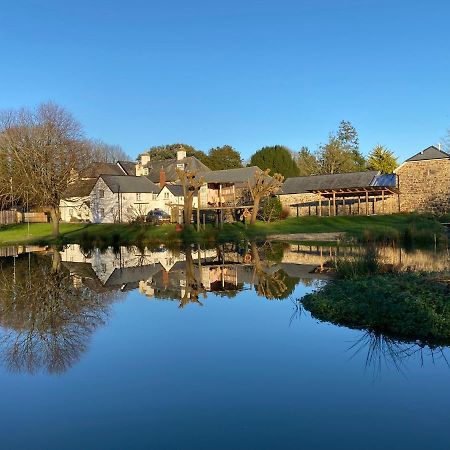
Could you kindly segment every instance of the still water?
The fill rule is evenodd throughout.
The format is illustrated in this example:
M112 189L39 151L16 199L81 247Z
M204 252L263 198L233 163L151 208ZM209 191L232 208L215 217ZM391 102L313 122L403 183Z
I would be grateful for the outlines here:
M331 280L335 258L358 254L362 249L339 249L282 244L243 246L227 245L213 249L193 248L185 250L123 248L98 250L72 245L63 249L33 248L2 249L0 284L0 389L2 406L0 414L1 449L431 449L450 449L450 351L444 346L430 348L418 341L407 343L316 320L296 301ZM419 251L379 248L379 257L386 266L396 266L405 271L441 271L450 269L449 252Z

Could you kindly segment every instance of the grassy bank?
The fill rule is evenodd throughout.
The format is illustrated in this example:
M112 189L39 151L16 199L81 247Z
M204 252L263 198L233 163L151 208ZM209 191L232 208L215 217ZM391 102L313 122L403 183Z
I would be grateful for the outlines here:
M300 300L302 306L318 320L383 335L406 342L414 342L418 340L431 346L450 344L450 296L449 274L403 273L388 273L339 279L325 285L317 291L307 295Z
M60 230L61 236L56 239L51 235L51 224L30 224L28 234L28 226L24 224L9 226L0 229L0 245L29 244L91 243L101 247L105 245L130 245L138 243L169 243L175 241L181 241L179 234L175 232L175 225L169 225L160 227L122 224L61 224Z
M200 237L207 240L229 241L248 238L253 239L264 239L271 235L286 235L300 233L326 233L341 232L345 233L348 239L360 242L393 243L408 245L416 244L421 245L437 244L446 244L448 240L448 232L440 223L438 219L429 215L407 214L397 214L393 215L325 217L309 216L297 218L292 218L270 223L259 222L254 226L245 228L244 224L225 224L222 230L209 229L201 233ZM199 239L198 233L191 232L190 239Z
M150 225L106 224L61 224L61 237L56 240L51 237L51 224L30 224L29 232L26 224L3 227L0 231L0 245L32 243L40 244L61 243L93 243L100 246L107 245L156 244L160 243L169 244L199 242L223 242L247 239L254 240L262 240L273 234L317 233L326 232L345 232L349 238L361 242L372 242L432 245L435 241L439 244L447 242L447 233L436 218L427 215L405 214L380 216L314 217L289 218L285 220L269 223L260 222L253 226L246 227L241 223L225 224L221 231L211 226L198 233L192 228L177 234L174 225L166 225L157 227Z

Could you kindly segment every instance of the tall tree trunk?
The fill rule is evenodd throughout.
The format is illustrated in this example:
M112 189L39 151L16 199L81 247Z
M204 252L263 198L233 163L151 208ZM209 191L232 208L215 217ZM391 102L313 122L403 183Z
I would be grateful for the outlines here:
M250 222L251 225L254 225L256 222L257 215L258 213L260 201L260 197L259 196L255 196L254 201L254 203L251 217Z
M194 196L192 191L188 191L187 197L185 197L184 214L184 222L185 226L189 226L191 222L192 217L193 205L193 196Z
M52 273L57 273L60 271L61 267L61 262L62 260L61 255L57 249L55 248L53 249L52 262Z
M59 227L60 215L60 211L58 207L52 207L50 211L51 215L52 225L52 234L54 237L58 237L60 233Z

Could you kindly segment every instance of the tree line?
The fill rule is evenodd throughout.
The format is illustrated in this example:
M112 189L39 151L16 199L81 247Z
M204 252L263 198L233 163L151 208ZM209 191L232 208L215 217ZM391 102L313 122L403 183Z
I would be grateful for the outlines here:
M152 147L143 153L150 155L151 160L160 160L176 158L177 150L184 149L188 156L194 156L212 170L234 169L246 166L256 166L263 170L270 169L271 173L279 173L286 178L290 177L351 172L370 170L375 170L385 173L392 173L397 166L397 158L392 151L382 145L378 145L365 157L360 150L358 133L353 125L348 121L343 120L339 125L338 131L330 134L327 142L319 146L317 150L313 152L306 147L301 147L299 151L295 152L283 145L265 146L255 152L246 163L238 150L229 145L225 145L212 148L207 152L199 150L188 144L179 143Z

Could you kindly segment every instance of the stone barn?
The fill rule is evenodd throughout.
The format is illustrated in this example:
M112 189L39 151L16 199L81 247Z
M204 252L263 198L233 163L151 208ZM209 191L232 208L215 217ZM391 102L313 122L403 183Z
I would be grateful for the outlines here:
M398 177L400 197L400 207L402 212L430 212L436 214L450 213L450 154L446 153L433 145L408 159L395 170Z
M286 179L279 193L280 200L284 207L289 208L290 216L313 215L324 216L386 214L398 212L399 208L397 182L396 174L383 175L376 171L359 172L295 177Z

